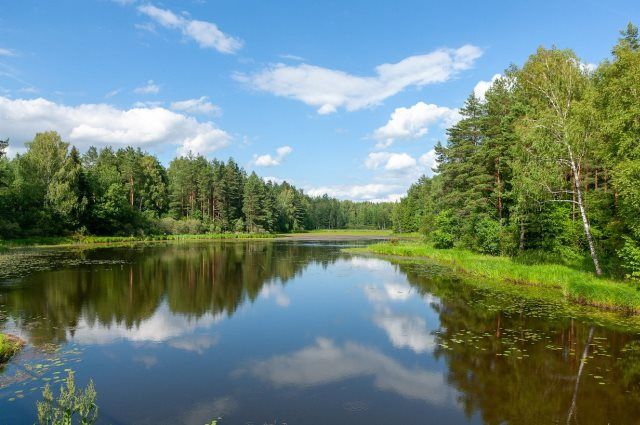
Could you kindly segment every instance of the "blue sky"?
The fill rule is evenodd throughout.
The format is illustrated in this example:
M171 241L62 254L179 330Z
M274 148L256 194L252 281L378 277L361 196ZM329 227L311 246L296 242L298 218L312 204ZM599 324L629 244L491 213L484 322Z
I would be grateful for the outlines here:
M630 21L640 23L640 1L523 1L465 2L330 0L317 1L243 0L147 1L128 0L0 1L0 138L10 137L12 153L19 152L37 131L56 130L68 141L84 150L90 145L137 146L157 155L165 165L176 155L192 150L213 158L234 158L244 167L266 177L290 181L312 194L323 193L356 200L395 200L420 174L432 172L434 143L444 139L444 128L456 120L458 109L469 94L513 63L520 65L540 45L573 48L585 64L595 64L608 56L620 30Z

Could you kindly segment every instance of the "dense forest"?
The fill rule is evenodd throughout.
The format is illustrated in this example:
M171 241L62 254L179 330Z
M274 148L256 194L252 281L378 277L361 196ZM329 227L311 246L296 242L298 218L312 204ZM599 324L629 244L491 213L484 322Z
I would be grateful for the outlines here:
M512 65L490 88L482 100L471 94L461 111L462 119L447 130L447 142L436 146L438 164L434 178L423 177L413 185L394 211L394 228L398 231L422 231L438 247L461 246L484 253L511 255L571 263L586 263L595 273L640 278L640 41L637 27L629 24L612 50L612 57L593 67L583 64L572 50L539 48L520 69Z
M176 158L165 168L154 155L129 147L115 151L109 147L98 150L92 147L83 154L62 140L56 132L38 133L27 145L27 152L10 160L6 156L7 141L0 141L0 238L13 238L72 234L119 235L237 232L287 232L317 229L356 228L390 228L393 204L343 201L326 196L312 197L288 183L266 182L254 173L249 174L231 159L225 162L192 155Z

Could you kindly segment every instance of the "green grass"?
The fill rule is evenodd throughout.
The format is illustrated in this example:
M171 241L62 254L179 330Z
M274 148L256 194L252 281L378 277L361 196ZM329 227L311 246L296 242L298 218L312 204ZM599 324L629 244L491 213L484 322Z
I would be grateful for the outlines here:
M316 230L312 230L304 232L299 232L299 234L315 234L326 235L349 236L390 236L393 234L392 230L366 229L320 229ZM291 235L295 235L295 233Z
M585 305L611 310L617 310L640 315L640 291L625 282L604 278L597 278L594 274L573 269L563 265L545 264L535 264L529 265L518 263L507 257L497 257L479 254L461 249L435 249L431 244L411 242L401 242L399 243L381 243L362 248L349 249L350 252L369 252L377 254L428 259L434 262L445 265L460 273L490 279L505 285L535 286L537 291L522 291L523 295L543 291L545 295L560 300L566 300L576 304Z
M12 336L0 333L0 365L5 363L9 361L22 347L23 343L19 338Z
M0 241L0 251L8 248L30 246L38 247L51 246L66 246L121 243L136 242L159 241L205 240L236 239L266 239L278 237L277 235L265 233L210 233L206 234L157 235L140 236L83 236L43 237L19 239Z

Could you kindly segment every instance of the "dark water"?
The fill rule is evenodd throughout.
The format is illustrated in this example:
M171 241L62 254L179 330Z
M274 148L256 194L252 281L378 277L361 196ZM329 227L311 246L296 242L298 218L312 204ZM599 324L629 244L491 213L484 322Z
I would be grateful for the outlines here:
M0 327L24 337L29 346L0 373L0 424L32 424L35 420L35 404L46 381L57 387L67 368L75 370L79 385L95 380L102 424L204 424L221 416L220 424L552 424L640 424L640 336L565 317L552 306L505 298L464 285L442 268L394 263L388 260L343 254L340 243L254 242L163 244L132 248L40 252L19 268L18 277L6 272L0 287ZM578 371L583 355L586 362L578 381Z

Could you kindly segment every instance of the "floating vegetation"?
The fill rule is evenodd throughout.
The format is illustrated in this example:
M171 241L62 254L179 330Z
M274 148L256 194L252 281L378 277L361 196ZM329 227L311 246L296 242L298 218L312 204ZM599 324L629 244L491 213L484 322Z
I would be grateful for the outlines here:
M69 365L77 364L81 359L84 349L74 345L63 347L47 344L38 348L32 348L26 351L20 359L20 364L14 365L11 370L12 373L5 373L0 376L0 390L11 389L15 392L20 390L20 394L24 394L24 390L35 391L39 388L42 389L44 384L49 383L57 384L64 381L63 374L67 374L73 370ZM2 398L2 392L0 392L0 401Z

